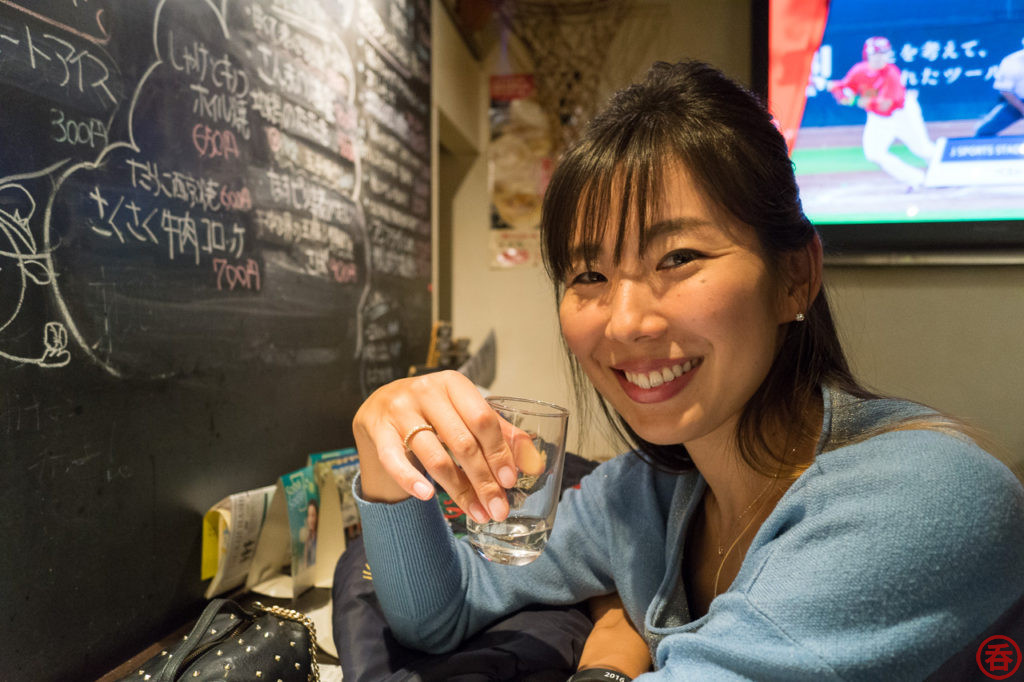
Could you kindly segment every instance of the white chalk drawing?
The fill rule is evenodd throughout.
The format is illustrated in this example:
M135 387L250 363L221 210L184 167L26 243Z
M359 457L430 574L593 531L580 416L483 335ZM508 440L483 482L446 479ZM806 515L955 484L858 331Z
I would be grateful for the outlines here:
M32 222L36 215L36 203L31 193L24 186L22 182L49 175L66 162L61 161L37 173L12 176L0 179L0 234L4 235L0 243L0 315L0 357L17 363L37 365L41 367L63 367L71 360L67 346L67 328L59 321L46 321L40 331L42 350L37 357L6 351L3 332L13 324L22 310L26 295L31 286L48 287L56 280L49 249L45 247L41 248L33 233Z
M261 296L266 283L257 256L255 242L267 233L280 244L293 240L304 257L299 271L350 287L344 295L356 299L353 359L368 363L367 311L375 308L370 295L380 255L390 251L396 262L381 272L416 279L409 244L391 244L404 235L429 233L429 223L387 206L380 198L419 213L425 199L410 192L430 185L415 179L430 167L409 154L427 143L422 123L400 115L392 103L372 94L373 85L422 75L415 57L385 33L381 19L352 0L334 3L329 11L317 0L158 0L154 10L151 36L153 59L105 121L71 118L61 109L51 110L55 134L84 159L69 156L35 172L0 179L0 361L57 368L83 358L116 377L126 376L113 351L111 324L102 318L77 323L68 296L81 281L61 276L55 264L71 230L111 249L146 249L178 267L196 265L217 291ZM161 98L190 98L193 116L182 139L203 160L245 159L243 146L257 135L266 136L272 155L271 168L252 169L236 181L159 165L147 151L152 139L139 132L152 123L146 113ZM176 36L170 10L232 43L228 18L246 21L244 32L257 38L237 60L206 32L211 44ZM373 46L389 48L388 64L374 56L369 68L353 59L340 31L357 26ZM398 164L381 157L365 197L363 163L367 144L395 147ZM25 326L39 318L40 305L26 307L27 294L45 299L51 318L39 322L37 349L25 352ZM255 177L282 196L267 195L274 204L261 206L249 184ZM110 91L98 61L95 83L85 80L94 98ZM101 13L96 15L99 37L68 30L98 45L110 41ZM171 93L146 91L157 83L178 82L183 74L192 80ZM304 65L323 75L318 81L288 62ZM405 83L395 82L389 90L412 95ZM114 293L115 283L96 281L95 286ZM76 218L74 226L65 224L69 206ZM244 225L230 220L231 215L247 215ZM11 0L0 0L0 4L27 11ZM364 77L370 90L356 93ZM162 69L172 70L179 78L165 78ZM153 379L170 374L153 370ZM374 214L365 218L366 203Z

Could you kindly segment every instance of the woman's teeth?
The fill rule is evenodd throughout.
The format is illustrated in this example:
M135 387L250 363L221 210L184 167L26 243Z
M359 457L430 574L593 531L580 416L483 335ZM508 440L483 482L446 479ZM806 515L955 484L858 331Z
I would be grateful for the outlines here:
M688 372L700 362L698 361L689 360L682 364L678 364L658 370L645 373L637 373L625 371L623 373L626 379L631 383L645 389L653 388L679 377Z

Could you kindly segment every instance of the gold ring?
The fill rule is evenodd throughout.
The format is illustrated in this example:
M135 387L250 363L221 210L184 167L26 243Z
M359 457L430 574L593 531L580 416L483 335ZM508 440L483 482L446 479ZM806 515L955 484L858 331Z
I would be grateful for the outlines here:
M436 431L432 425L424 423L414 427L408 431L403 440L403 445L406 451L410 450L409 442L416 434L422 431L429 431L436 434Z

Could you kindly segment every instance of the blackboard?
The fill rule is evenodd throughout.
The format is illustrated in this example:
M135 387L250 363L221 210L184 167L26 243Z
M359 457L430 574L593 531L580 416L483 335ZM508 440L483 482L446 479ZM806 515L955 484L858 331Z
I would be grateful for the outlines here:
M222 496L274 482L276 476L304 465L306 454L351 445L350 419L363 396L425 358L430 324L430 2L421 0L0 0L0 639L0 680L91 680L198 614L203 603L199 567L201 515Z

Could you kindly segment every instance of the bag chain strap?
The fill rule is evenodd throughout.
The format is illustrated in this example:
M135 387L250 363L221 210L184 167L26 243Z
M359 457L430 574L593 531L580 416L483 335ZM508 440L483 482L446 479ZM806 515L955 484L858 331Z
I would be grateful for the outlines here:
M309 617L298 611L277 606L267 606L256 600L253 605L257 608L269 614L282 618L300 623L307 629L310 639L310 646L309 651L311 659L312 679L316 682L320 682L320 677L316 654L317 643L315 625Z

